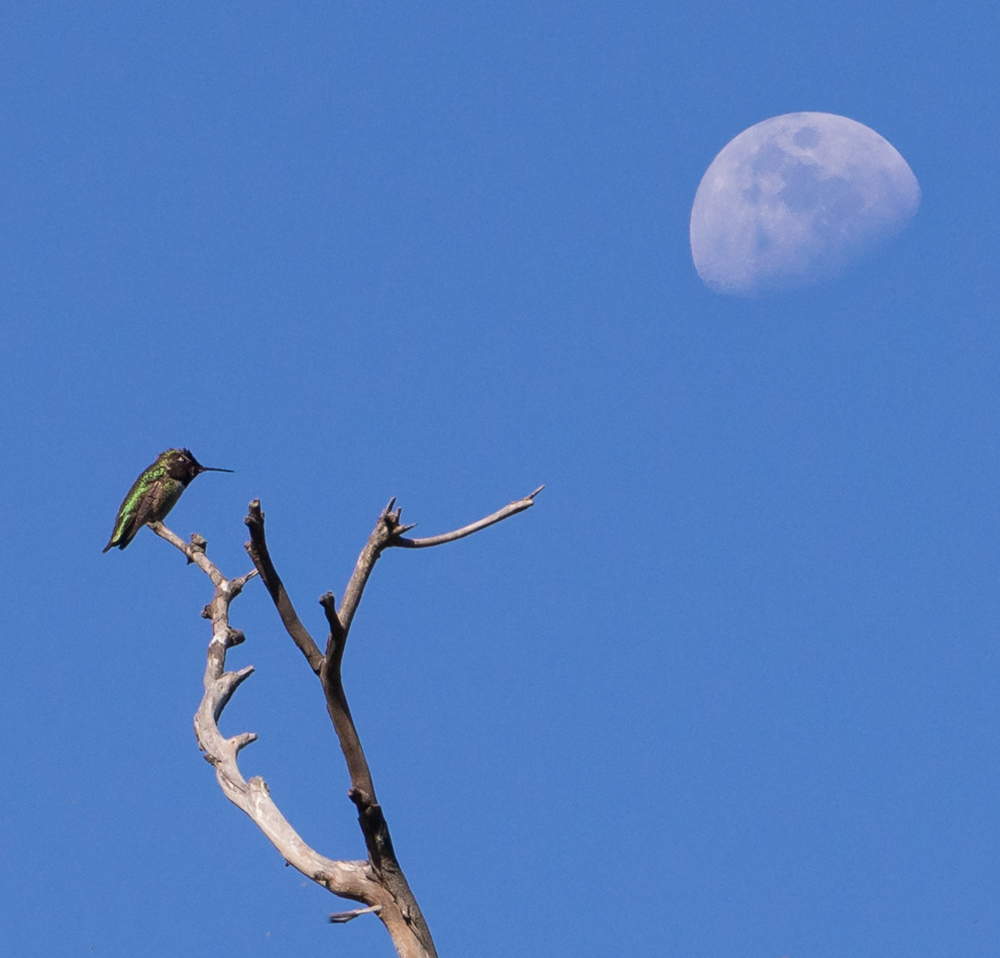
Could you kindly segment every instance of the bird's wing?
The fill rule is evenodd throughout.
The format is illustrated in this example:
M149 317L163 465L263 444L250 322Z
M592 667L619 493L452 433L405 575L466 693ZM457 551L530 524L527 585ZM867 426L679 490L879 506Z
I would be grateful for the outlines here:
M148 491L152 494L143 497L135 510L124 516L116 527L109 542L104 551L116 546L120 549L125 549L138 532L147 522L151 521L155 503L157 490L155 488ZM126 500L132 496L132 490Z

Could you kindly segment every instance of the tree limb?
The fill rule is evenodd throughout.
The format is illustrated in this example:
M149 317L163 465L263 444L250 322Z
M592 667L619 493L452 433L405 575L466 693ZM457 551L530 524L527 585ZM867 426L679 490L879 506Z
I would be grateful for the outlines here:
M334 595L329 592L320 598L330 629L325 656L320 654L319 676L327 708L349 771L351 786L348 794L358 810L358 818L369 856L370 873L381 889L383 901L364 901L371 906L379 905L378 916L387 927L399 954L414 958L436 958L437 953L426 921L397 861L383 811L377 801L373 780L342 684L341 665L347 634L338 615ZM269 558L264 531L264 516L258 500L252 500L245 521L252 534L247 549L263 579L276 585L269 591L287 630L301 650L303 646L289 626L292 619L304 631Z
M388 543L389 546L408 548L424 548L436 546L458 540L481 530L528 509L534 504L534 498L546 487L542 485L522 499L511 503L490 515L457 530L432 537L422 538L406 538L398 537Z
M255 499L250 503L248 514L244 520L250 532L251 540L245 547L269 593L290 636L306 658L314 672L318 674L323 661L323 655L316 643L297 615L270 557L264 533L264 517L259 500Z
M543 487L477 521L453 531L429 538L404 539L403 534L414 527L400 524L401 511L392 499L381 513L355 565L339 610L332 592L319 598L330 629L324 654L299 619L269 555L264 530L264 516L258 499L251 502L245 522L252 537L246 548L275 605L284 626L320 680L326 703L351 778L350 798L355 805L368 852L368 862L331 863L345 867L364 866L364 881L360 887L341 879L331 888L329 870L321 870L322 882L336 894L364 902L386 926L401 958L437 958L429 929L397 859L383 811L377 800L373 780L342 684L341 667L349 629L375 565L385 548L427 548L458 540L530 508ZM218 755L231 761L224 766L213 759L222 787L231 800L247 811L244 794L254 794L257 808L267 788L258 778L244 784L236 766L236 754L254 738L246 735L227 740L218 733L217 719L230 695L249 672L223 673L225 650L235 642L227 621L224 636L210 645L205 700L199 714L207 739L213 741ZM268 831L262 822L272 822L273 813L253 818L275 844L279 833L287 844L290 837L279 829ZM177 540L173 542L194 562L207 563L203 539L200 553ZM213 626L221 589L227 584L220 574L212 607ZM344 921L364 912L365 908L335 916L332 920ZM213 667L212 646L221 648L221 664ZM315 880L321 881L286 855L286 859ZM295 842L302 842L282 818ZM209 698L210 672L213 684L214 698ZM210 738L213 726L219 741ZM227 768L225 779L220 769Z
M339 612L339 617L345 632L349 632L351 623L375 564L385 549L390 547L413 548L427 548L447 543L465 537L524 511L534 505L534 499L545 488L543 484L526 496L479 520L457 530L433 537L413 539L403 538L403 534L416 526L400 524L401 509L394 507L396 500L392 499L381 513L374 529L359 556L344 595Z
M225 671L227 650L244 641L243 633L229 626L229 605L256 571L228 581L206 555L204 538L192 536L191 543L186 543L159 522L151 526L155 532L176 547L209 576L215 588L212 600L203 613L212 623L212 638L208 646L203 696L194 720L197 740L208 761L215 767L217 779L224 794L250 817L288 863L304 875L340 897L361 902L380 915L393 903L382 883L376 879L368 862L333 860L325 857L306 844L284 817L271 797L266 783L260 776L245 780L238 766L238 753L257 738L255 734L247 732L228 738L219 730L218 720L238 686L253 673L252 665L233 673ZM401 948L394 933L393 938L401 958L425 958L426 952L410 947Z

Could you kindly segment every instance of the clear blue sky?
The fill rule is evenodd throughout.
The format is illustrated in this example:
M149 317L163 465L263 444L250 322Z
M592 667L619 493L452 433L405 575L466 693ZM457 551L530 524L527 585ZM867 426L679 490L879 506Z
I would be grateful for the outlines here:
M246 502L262 498L272 552L304 619L322 633L321 592L342 587L381 506L393 494L427 535L461 524L547 483L535 510L447 549L385 556L359 612L346 658L347 687L401 860L444 956L990 958L1000 953L1000 453L1000 209L996 3L770 2L293 3L10 2L0 11L0 402L3 641L0 656L0 956L391 956L380 923L324 924L344 903L303 882L219 790L191 735L209 633L198 613L209 597L208 580L145 529L126 552L102 554L121 495L163 447L187 444L203 462L237 471L198 479L169 519L182 536L199 530L227 573L243 573ZM688 252L688 213L702 173L731 137L764 118L800 109L844 114L875 129L900 151L922 184L922 209L901 240L836 284L753 303L714 295L698 280ZM223 730L261 735L243 755L305 838L331 858L363 855L346 776L315 682L256 582L232 609L248 640L230 660L258 667L226 712Z

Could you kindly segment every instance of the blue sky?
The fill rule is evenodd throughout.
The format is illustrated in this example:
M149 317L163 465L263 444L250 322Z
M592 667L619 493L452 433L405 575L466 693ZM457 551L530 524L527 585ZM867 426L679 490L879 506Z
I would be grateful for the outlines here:
M379 922L323 923L342 904L295 874L218 788L191 735L209 633L198 613L210 595L207 580L147 530L125 552L102 555L119 501L138 471L171 444L236 473L199 478L169 519L177 533L201 532L226 573L243 573L246 502L261 497L274 559L308 625L322 632L321 592L341 593L357 553L390 495L426 535L465 523L547 482L536 508L474 538L426 553L391 553L380 563L352 631L345 668L348 692L401 859L443 956L995 956L1000 948L1000 657L998 653L1000 349L997 8L993 3L503 3L9 3L0 11L0 371L4 612L0 678L0 884L4 956L392 955ZM910 164L924 192L920 214L893 246L828 287L751 302L716 296L697 279L687 246L689 209L703 171L732 136L767 117L802 109L844 114L883 134ZM363 854L344 769L315 683L256 582L232 608L248 638L230 661L258 667L225 712L223 730L261 735L243 756L305 839L331 858Z

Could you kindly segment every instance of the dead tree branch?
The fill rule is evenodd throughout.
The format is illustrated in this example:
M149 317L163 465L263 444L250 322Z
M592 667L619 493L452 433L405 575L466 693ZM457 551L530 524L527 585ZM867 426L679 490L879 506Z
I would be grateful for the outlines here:
M457 540L526 510L532 506L537 495L544 489L544 484L522 499L513 502L494 513L457 530L437 536L423 539L407 539L402 536L416 525L400 525L401 508L394 508L396 500L392 499L381 513L374 529L360 554L345 592L339 615L344 631L348 632L368 580L384 549L393 547L412 548L426 548Z
M377 800L371 773L352 717L342 683L341 666L350 626L375 564L386 547L425 548L461 539L531 507L540 489L479 520L452 532L424 539L402 538L413 526L402 526L394 498L382 512L356 564L339 611L332 592L319 598L330 629L324 653L299 618L270 557L264 533L264 516L258 500L251 501L246 521L252 540L245 545L256 569L235 579L227 579L207 556L205 539L195 534L187 543L159 522L150 524L154 532L176 547L208 576L214 587L213 598L201 613L213 625L204 675L204 694L193 721L199 746L214 767L222 792L251 818L291 866L338 896L362 903L365 907L329 916L332 922L345 922L367 912L375 913L387 928L400 958L436 958L436 950L428 927L396 857L385 816ZM244 634L229 625L229 607L251 577L260 575L286 629L320 681L328 709L352 780L348 795L356 807L368 854L368 861L329 860L306 844L282 815L262 778L244 779L238 765L239 751L257 739L250 731L226 738L217 723L238 686L253 673L252 665L235 672L225 670L228 650L244 641Z
M425 548L444 544L468 536L530 508L543 487L479 520L454 531L428 538L406 539L402 535L414 527L400 524L401 511L392 499L380 515L356 563L339 610L332 592L320 597L329 628L326 651L317 661L318 647L297 616L271 560L265 538L264 517L259 500L252 500L245 521L252 540L245 547L269 592L288 633L320 679L328 710L348 768L352 785L348 793L356 808L368 852L371 877L378 883L386 899L360 898L377 914L389 932L400 956L407 958L436 958L436 951L428 927L396 857L385 816L377 800L371 773L352 717L342 683L341 666L350 627L375 564L386 548ZM349 920L340 915L331 920Z
M306 658L314 672L318 674L323 661L323 654L299 618L289 598L282 582L271 560L263 533L264 516L260 509L259 500L254 500L250 505L248 516L244 520L251 533L251 541L246 547L249 554L276 607L283 624L297 646Z
M531 507L534 503L534 499L546 487L542 485L522 499L511 503L490 515L459 529L433 537L421 538L406 538L398 537L387 545L408 548L424 548L436 546L461 539L519 513Z
M250 817L288 863L309 878L338 896L363 903L372 910L381 912L388 896L380 883L373 878L368 861L330 860L307 845L284 817L271 797L266 783L260 776L245 780L238 766L238 752L257 739L254 733L246 732L227 738L218 728L218 720L237 687L253 673L252 665L233 673L225 670L227 650L244 641L244 634L229 625L229 607L248 580L257 574L256 569L236 579L228 580L205 554L205 539L194 535L187 544L160 522L150 525L154 532L172 544L209 576L214 586L213 598L202 614L212 622L212 638L208 647L204 683L204 694L194 719L197 740L207 760L215 767L217 779L224 794ZM406 958L422 958L422 952L412 951L399 953Z

